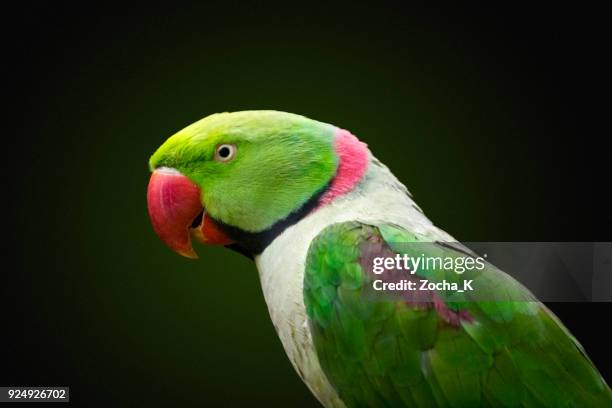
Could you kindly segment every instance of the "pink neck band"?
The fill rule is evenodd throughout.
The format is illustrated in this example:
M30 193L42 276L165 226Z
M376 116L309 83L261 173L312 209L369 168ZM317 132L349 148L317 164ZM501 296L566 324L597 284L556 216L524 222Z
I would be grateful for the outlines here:
M349 132L343 129L337 128L335 134L335 149L339 159L338 167L335 175L328 189L321 197L319 207L329 204L332 200L351 191L362 178L367 170L368 162L368 154L367 145L359 140Z

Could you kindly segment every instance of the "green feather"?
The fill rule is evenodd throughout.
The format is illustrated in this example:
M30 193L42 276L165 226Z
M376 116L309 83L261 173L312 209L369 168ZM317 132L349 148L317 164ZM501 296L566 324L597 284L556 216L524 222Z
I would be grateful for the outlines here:
M373 275L363 270L364 250L373 243L381 243L379 256L425 251L429 255L457 257L462 249L426 243L427 239L392 225L373 226L349 222L329 226L314 239L308 251L304 281L304 299L318 357L327 377L348 407L394 407L398 406L445 407L527 407L548 406L557 407L612 407L612 393L580 346L555 317L517 282L491 265L476 273L465 273L461 278L475 279L474 287L494 300L481 301L472 294L439 293L449 309L470 315L456 324L450 324L434 307L418 306L371 290ZM459 280L457 273L440 270L422 271L430 281Z

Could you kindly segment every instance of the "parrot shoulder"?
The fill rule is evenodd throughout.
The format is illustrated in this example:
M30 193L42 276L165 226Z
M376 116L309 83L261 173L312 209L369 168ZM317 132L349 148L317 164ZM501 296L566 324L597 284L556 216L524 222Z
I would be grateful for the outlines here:
M376 279L404 280L453 281L459 279L456 273L442 270L428 270L412 275L407 271L395 268L376 276L371 268L374 257L389 258L415 252L451 257L465 256L468 251L459 244L429 242L427 238L392 224L373 225L350 221L330 225L318 234L308 249L304 274L303 293L309 327L320 364L328 379L347 406L565 406L569 405L609 406L612 398L608 387L576 341L555 317L519 283L489 263L484 270L466 273L461 278L474 279L474 288L497 295L492 301L480 301L470 292L448 294L437 290L415 293L392 294L372 289Z

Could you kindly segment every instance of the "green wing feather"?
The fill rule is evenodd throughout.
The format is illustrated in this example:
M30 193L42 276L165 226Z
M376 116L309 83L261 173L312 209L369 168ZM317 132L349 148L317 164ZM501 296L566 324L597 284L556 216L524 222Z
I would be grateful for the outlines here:
M516 281L489 264L483 271L467 272L461 277L452 271L432 270L419 272L430 281L472 279L480 295L490 292L494 300L477 300L471 292L437 293L446 312L432 304L416 303L384 295L371 289L374 276L363 268L364 260L371 256L391 256L417 250L410 244L419 243L419 252L426 248L428 255L463 256L459 249L434 243L422 245L428 240L392 225L372 226L354 222L331 225L318 235L309 248L304 281L304 299L314 343L323 370L348 407L388 407L405 406L428 407L563 407L612 407L612 393L581 347L551 312ZM447 314L457 317L453 322Z

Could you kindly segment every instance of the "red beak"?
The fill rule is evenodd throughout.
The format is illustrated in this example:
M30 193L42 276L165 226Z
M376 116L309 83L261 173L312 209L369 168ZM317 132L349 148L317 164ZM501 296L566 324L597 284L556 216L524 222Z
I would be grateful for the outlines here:
M201 192L198 186L175 169L161 168L154 171L149 182L147 196L148 210L154 230L163 242L176 252L188 258L199 258L192 247L191 234L204 243L216 245L226 245L233 242L226 236L206 213L201 203Z

